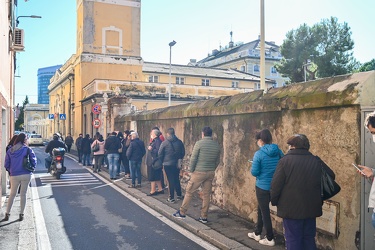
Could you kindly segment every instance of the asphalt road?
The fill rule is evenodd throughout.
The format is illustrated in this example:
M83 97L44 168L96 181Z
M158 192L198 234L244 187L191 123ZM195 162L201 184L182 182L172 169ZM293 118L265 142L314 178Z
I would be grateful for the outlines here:
M183 229L171 221L141 203L125 192L103 178L94 174L78 164L75 160L65 157L65 164L67 171L59 181L46 172L44 166L44 147L33 147L38 159L38 167L35 173L33 196L34 210L39 244L45 249L166 249L216 249L215 247Z

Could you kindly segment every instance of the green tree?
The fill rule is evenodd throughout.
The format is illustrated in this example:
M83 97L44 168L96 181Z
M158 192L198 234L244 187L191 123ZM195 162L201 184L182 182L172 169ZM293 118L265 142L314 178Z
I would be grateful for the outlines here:
M305 69L307 80L312 80L318 77L327 77L337 75L345 74L353 71L358 64L351 54L354 47L354 43L351 37L350 27L346 23L340 24L335 16L329 19L325 19L309 28L306 24L301 25L297 30L292 30L287 33L286 38L281 46L280 51L284 58L276 66L277 70L285 77L289 77L292 82L300 82L304 80L305 76Z
M375 70L375 59L372 59L372 60L361 65L361 66L358 70L359 72L363 72L368 71Z
M28 96L26 96L25 101L24 99L23 104L21 108L20 109L19 115L18 118L15 123L15 130L23 130L24 126L24 109L27 104L29 104Z

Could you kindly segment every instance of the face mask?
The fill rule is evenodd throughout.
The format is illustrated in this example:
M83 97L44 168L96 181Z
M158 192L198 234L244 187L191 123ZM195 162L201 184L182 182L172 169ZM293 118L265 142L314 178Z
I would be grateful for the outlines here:
M260 148L263 146L259 143L259 139L257 142L257 146Z
M373 141L375 144L375 135L372 135Z

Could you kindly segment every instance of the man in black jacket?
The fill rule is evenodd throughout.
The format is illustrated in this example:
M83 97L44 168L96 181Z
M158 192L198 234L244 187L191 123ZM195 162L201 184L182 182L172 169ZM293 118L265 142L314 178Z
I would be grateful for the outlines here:
M141 187L141 182L142 178L141 173L141 167L142 159L146 152L144 143L143 141L139 139L139 136L137 132L132 132L131 135L131 142L126 152L126 155L129 160L129 161L132 183L129 187L132 188L136 187L139 188ZM137 177L137 185L135 185L135 181Z
M115 180L116 178L117 167L119 160L119 151L122 147L120 139L116 136L117 134L116 132L112 132L110 136L105 140L105 150L107 154L108 163L110 178L111 180Z
M167 138L162 143L159 149L158 155L161 161L163 162L164 170L167 176L169 187L169 197L166 201L173 203L175 202L174 196L175 190L177 195L177 200L181 200L183 199L182 195L180 182L179 177L180 170L177 165L178 165L178 160L183 158L185 155L185 150L184 145L181 140L176 137L174 128L169 128L167 131Z
M287 249L292 250L304 249L305 250L316 249L315 239L316 231L316 217L322 216L321 178L322 166L330 176L335 177L333 172L319 157L315 156L309 152L310 145L307 137L302 134L297 134L288 139L287 143L290 149L286 155L279 161L271 183L271 201L272 205L277 206L277 215L283 219Z

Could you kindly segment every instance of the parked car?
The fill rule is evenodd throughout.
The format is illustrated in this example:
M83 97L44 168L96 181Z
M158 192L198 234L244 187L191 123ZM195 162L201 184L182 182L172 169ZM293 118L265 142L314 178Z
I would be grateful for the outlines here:
M30 134L29 137L28 142L29 140L29 145L44 145L42 136L38 134Z

